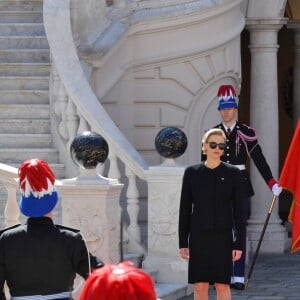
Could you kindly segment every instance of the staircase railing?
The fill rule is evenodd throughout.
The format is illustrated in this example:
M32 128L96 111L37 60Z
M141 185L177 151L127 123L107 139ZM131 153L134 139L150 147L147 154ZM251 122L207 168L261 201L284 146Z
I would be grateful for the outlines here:
M129 217L128 236L135 241L128 245L130 251L130 245L141 244L141 230L138 225L139 203L139 196L136 183L137 177L146 181L145 172L148 168L148 164L146 162L121 132L99 102L92 89L81 66L77 53L72 33L70 9L71 0L44 0L44 23L47 36L49 43L54 66L52 72L53 83L51 100L58 122L59 143L61 143L61 157L66 164L66 168L72 170L72 163L69 154L70 145L76 135L86 130L91 130L100 134L107 140L110 150L108 176L114 178L121 179L121 173L118 167L119 160L124 168L124 173L127 178L127 213Z
M134 245L141 243L141 230L138 224L138 219L141 195L139 195L137 180L145 181L147 186L146 172L149 168L147 163L117 127L99 101L121 77L125 72L126 67L122 68L117 67L109 72L109 80L102 82L102 86L97 91L97 97L88 80L88 75L92 68L78 57L78 48L88 61L87 52L94 51L90 63L97 63L101 71L101 63L106 60L106 56L108 49L113 52L112 48L127 30L130 22L118 22L125 16L131 15L132 23L143 19L144 13L150 13L147 9L152 8L156 13L169 14L176 10L176 5L188 4L185 9L189 11L193 11L193 4L203 7L213 5L224 0L205 1L177 0L156 1L158 0L131 1L119 0L110 1L104 0L89 0L89 5L94 5L101 13L104 20L99 28L98 36L104 39L96 39L95 28L88 28L90 20L86 20L85 29L89 34L83 42L80 27L83 16L79 14L79 7L82 8L83 2L78 0L44 0L43 5L44 23L53 61L51 95L51 101L57 120L57 137L56 141L59 145L60 151L60 158L66 165L67 174L72 174L77 171L68 154L71 143L76 135L86 130L92 130L100 134L107 140L111 152L108 164L104 167L109 177L114 177L124 181L126 189L126 213L129 217L128 233L134 241ZM109 30L116 30L110 35L104 35ZM124 64L128 67L133 62L128 61ZM96 18L94 14L90 18Z

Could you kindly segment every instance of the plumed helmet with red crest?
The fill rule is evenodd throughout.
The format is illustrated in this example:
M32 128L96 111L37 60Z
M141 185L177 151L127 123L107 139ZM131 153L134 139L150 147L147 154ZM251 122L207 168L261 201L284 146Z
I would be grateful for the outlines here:
M58 195L54 185L55 183L55 176L53 172L45 161L35 158L23 162L18 169L19 183L20 188L21 192L20 203L20 209L23 214L29 217L39 217L43 216L47 214L53 210L58 200Z
M106 264L101 268L95 269L88 278L81 292L79 300L95 300L93 299L102 300L155 300L157 299L155 291L154 284L150 275L146 273L142 270L134 267L132 262L126 261L116 265Z
M232 85L221 85L219 88L217 96L218 96L219 101L218 110L228 108L237 108L238 106L238 102L235 90Z

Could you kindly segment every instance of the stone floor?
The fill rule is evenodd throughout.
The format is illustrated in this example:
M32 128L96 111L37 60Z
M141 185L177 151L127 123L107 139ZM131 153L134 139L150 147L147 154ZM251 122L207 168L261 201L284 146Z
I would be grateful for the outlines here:
M241 291L232 290L232 300L284 300L300 300L300 252L293 254L259 254L254 267L248 286L247 290ZM210 300L215 300L216 298L214 289L210 286L209 297ZM181 299L182 300L193 300L193 295L189 296ZM245 275L248 275L247 270ZM250 258L250 265L252 262Z

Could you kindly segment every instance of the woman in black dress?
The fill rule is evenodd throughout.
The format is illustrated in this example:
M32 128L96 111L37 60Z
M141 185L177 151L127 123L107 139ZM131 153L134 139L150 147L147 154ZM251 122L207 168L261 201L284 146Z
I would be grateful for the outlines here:
M223 131L215 128L206 132L202 141L202 150L207 156L207 161L187 168L183 178L179 216L179 245L181 258L189 260L188 282L194 285L195 300L207 300L209 284L214 284L218 300L231 300L230 286L232 263L240 258L242 253L242 243L244 235L241 200L241 175L239 169L220 160L226 146L226 138Z

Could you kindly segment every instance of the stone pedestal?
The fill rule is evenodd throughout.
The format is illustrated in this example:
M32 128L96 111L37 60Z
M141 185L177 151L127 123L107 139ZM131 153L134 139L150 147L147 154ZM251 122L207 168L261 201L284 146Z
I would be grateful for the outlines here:
M159 166L151 167L147 173L148 189L148 254L143 264L143 268L152 269L157 270L157 282L168 282L187 283L187 262L181 259L179 255L178 234L178 227L179 209L182 181L185 168L181 166L164 164Z
M123 184L119 184L116 180L105 178L95 174L95 170L86 170L85 174L73 179L63 180L61 186L58 187L61 198L62 214L62 225L69 226L75 228L80 229L83 236L87 243L90 252L100 258L106 263L118 263L120 260L120 223L121 209L119 203L119 198Z

